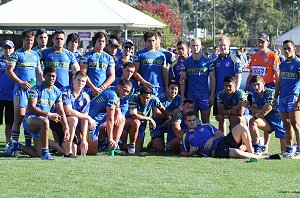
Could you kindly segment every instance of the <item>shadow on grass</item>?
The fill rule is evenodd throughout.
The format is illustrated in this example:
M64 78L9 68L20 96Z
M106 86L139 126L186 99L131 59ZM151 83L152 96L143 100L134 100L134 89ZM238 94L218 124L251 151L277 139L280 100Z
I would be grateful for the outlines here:
M280 191L277 193L288 194L300 194L300 191Z

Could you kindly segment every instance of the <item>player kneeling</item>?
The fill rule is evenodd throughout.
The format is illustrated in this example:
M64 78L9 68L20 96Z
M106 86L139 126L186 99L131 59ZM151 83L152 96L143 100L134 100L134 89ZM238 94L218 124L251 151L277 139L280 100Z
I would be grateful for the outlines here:
M49 154L48 143L48 135L50 127L49 124L49 119L55 122L61 122L63 127L64 134L64 138L66 141L69 137L69 129L66 117L63 108L61 91L54 85L56 78L56 69L52 67L45 67L43 76L45 80L41 83L37 84L32 88L29 91L28 111L25 115L23 123L24 130L29 131L34 139L34 143L36 149L34 150L21 144L14 140L10 141L6 149L6 153L9 157L14 150L20 150L33 157L40 156L42 160L53 160L53 157ZM58 113L49 113L54 103Z
M87 154L96 155L99 149L101 150L101 148L98 148L98 140L100 145L107 147L105 143L107 138L109 145L107 146L117 149L119 140L124 127L125 122L125 118L122 114L120 108L120 98L124 98L124 97L129 95L132 87L132 83L128 80L121 80L117 85L115 90L109 89L105 90L98 95L92 99L90 106L89 116L96 121L96 129L93 130L91 136L91 140L88 142L89 146Z
M251 138L250 133L248 129L245 124L239 124L232 128L231 132L226 136L223 135L223 132L217 129L209 124L205 124L197 126L197 117L195 112L190 112L186 114L185 122L189 129L189 131L183 135L183 138L180 150L181 156L187 157L192 155L197 154L208 157L225 158L240 158L273 159L281 159L279 154L268 156L256 155L251 144ZM243 144L247 147L247 152L243 151L238 148Z

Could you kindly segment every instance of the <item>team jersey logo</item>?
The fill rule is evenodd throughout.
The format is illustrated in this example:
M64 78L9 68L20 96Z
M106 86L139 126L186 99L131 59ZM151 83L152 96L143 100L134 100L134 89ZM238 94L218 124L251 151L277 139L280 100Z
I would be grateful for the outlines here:
M264 62L266 62L267 63L269 59L268 58L264 58Z
M227 61L225 64L226 67L229 67L230 65L229 61L228 63Z

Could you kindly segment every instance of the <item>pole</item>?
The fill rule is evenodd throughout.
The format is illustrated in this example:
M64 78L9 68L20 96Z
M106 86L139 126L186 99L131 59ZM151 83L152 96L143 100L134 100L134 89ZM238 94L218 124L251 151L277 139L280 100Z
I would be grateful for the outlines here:
M216 16L215 5L215 0L213 0L213 46L215 46L215 20Z

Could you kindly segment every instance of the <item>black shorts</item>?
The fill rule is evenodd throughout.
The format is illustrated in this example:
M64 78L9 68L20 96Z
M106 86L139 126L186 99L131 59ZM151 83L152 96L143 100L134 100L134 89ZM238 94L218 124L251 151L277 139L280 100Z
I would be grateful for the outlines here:
M64 138L64 133L62 129L62 124L59 122L57 123L51 120L50 121L50 129L57 135L59 144L61 146L63 142ZM73 140L73 142L77 145L79 145L78 139L76 135L76 133Z
M213 114L214 116L218 115L217 102L217 98L216 96L214 101L213 108Z
M4 108L5 110L5 124L9 124L12 125L14 120L14 110L13 101L1 100L0 101L0 125L4 124L3 123L3 118Z
M237 148L237 149L241 146L241 142L240 144L237 144L232 134L232 132L228 132L230 133L222 139L218 144L216 149L215 150L215 157L220 158L228 158L230 157L229 152L230 152L230 148Z

